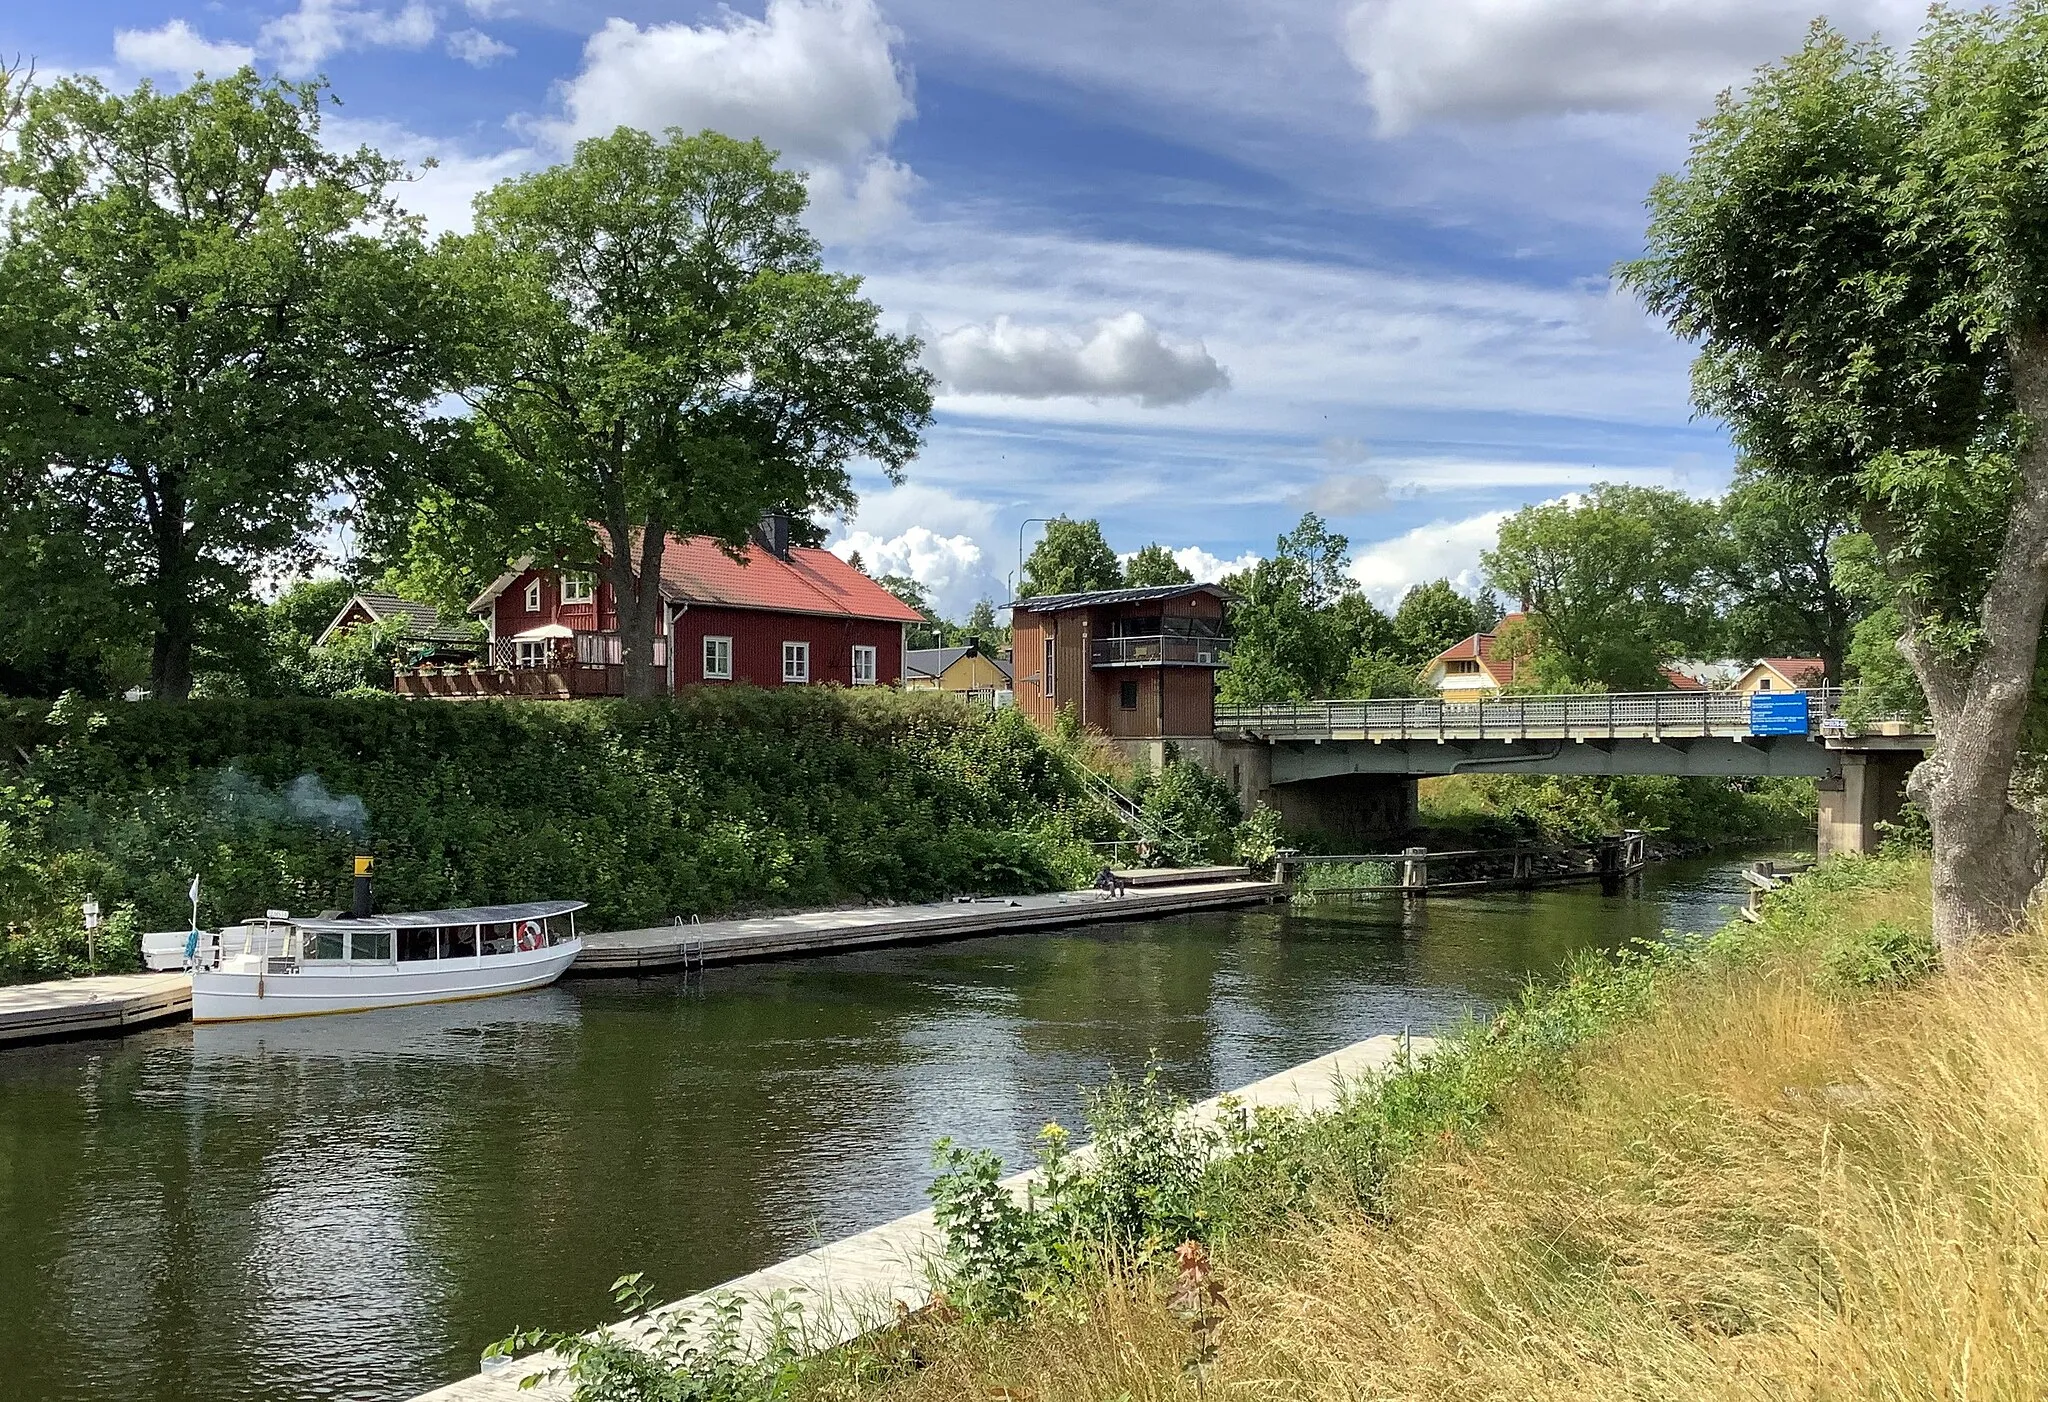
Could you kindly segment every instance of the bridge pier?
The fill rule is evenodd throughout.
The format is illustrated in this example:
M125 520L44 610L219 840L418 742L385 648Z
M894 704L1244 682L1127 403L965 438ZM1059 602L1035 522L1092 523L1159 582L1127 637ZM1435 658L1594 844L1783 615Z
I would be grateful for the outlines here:
M1839 750L1840 776L1817 779L1819 806L1817 848L1819 857L1840 853L1861 854L1876 851L1882 839L1877 824L1897 822L1905 796L1905 783L1922 756L1918 749Z

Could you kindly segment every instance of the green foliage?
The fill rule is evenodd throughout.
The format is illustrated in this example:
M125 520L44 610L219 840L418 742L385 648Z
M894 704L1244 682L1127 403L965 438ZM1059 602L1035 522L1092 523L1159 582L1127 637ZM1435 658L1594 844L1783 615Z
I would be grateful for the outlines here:
M1357 588L1347 575L1349 539L1330 530L1318 515L1307 512L1293 530L1278 538L1273 556L1222 582L1238 596L1228 615L1235 640L1233 656L1219 677L1219 699L1226 704L1259 704L1330 695L1346 674L1352 642L1371 622L1362 612L1343 603Z
M1851 987L1900 987L1940 969L1940 951L1926 929L1910 929L1892 922L1880 922L1857 933L1855 938L1828 945L1823 954L1823 971L1834 983Z
M1115 833L1044 736L1012 709L981 718L949 696L830 689L733 687L657 703L423 705L374 696L325 700L200 700L184 706L13 703L0 709L0 754L24 747L33 758L5 783L0 819L0 979L52 975L77 966L65 936L85 891L134 914L133 929L183 928L189 877L202 877L202 922L217 926L273 906L303 911L347 904L347 861L359 839L293 790L304 775L333 795L360 797L384 908L416 909L562 896L589 900L591 928L628 928L748 908L824 905L852 899L926 900L960 892L1011 893L1085 884L1099 866L1088 844Z
M1719 585L1726 573L1725 553L1715 507L1673 491L1600 483L1580 498L1526 507L1503 523L1496 548L1483 556L1489 580L1507 594L1525 600L1538 630L1537 667L1547 681L1599 684L1612 691L1662 690L1659 664L1674 658L1712 652Z
M0 146L7 237L0 252L0 470L9 487L0 515L0 592L38 607L0 611L0 652L26 668L81 667L69 654L48 661L58 631L112 654L150 638L149 679L159 698L183 698L193 682L195 649L229 647L258 573L311 557L343 491L364 492L413 470L438 434L425 409L442 385L450 310L429 273L417 223L386 195L403 168L370 150L341 151L322 136L322 86L261 80L247 68L229 78L115 94L91 77L64 77L30 89L14 139ZM103 657L102 679L121 668Z
M777 1294L765 1302L768 1319L765 1333L746 1330L746 1303L737 1295L718 1295L701 1308L659 1311L641 1272L614 1281L612 1303L622 1317L646 1320L648 1328L630 1338L607 1326L590 1335L538 1330L519 1331L484 1350L485 1363L537 1351L553 1352L561 1361L554 1369L521 1377L520 1388L567 1384L572 1402L777 1402L794 1394L806 1361L802 1303Z
M1359 653L1353 655L1341 685L1343 697L1357 699L1382 699L1427 697L1435 694L1405 657L1396 657L1381 653Z
M1286 843L1280 813L1262 802L1237 828L1233 836L1233 856L1236 861L1248 867L1255 875L1266 877L1271 875L1278 852Z
M1126 587L1134 588L1191 584L1195 581L1192 574L1175 560L1171 552L1162 544L1152 543L1143 547L1125 563L1123 581Z
M1722 780L1668 776L1619 776L1615 777L1469 774L1425 781L1421 788L1420 819L1435 832L1464 834L1480 845L1508 845L1518 841L1582 842L1631 827L1677 841L1771 840L1809 830L1815 818L1817 799L1811 780L1774 778Z
M1046 523L1045 532L1026 560L1018 594L1024 598L1039 597L1116 589L1124 584L1122 565L1102 534L1100 523L1092 519L1076 521L1062 515Z
M1447 579L1411 587L1404 595L1392 620L1401 660L1410 664L1411 672L1455 644L1482 630L1482 617L1476 605L1455 590Z
M1311 862L1301 866L1293 884L1290 899L1293 903L1312 906L1336 894L1357 891L1365 888L1390 886L1399 883L1399 872L1393 864L1382 862Z
M1194 762L1171 754L1160 770L1140 772L1132 786L1132 794L1150 827L1166 835L1161 850L1154 853L1153 861L1159 865L1188 866L1227 862L1233 854L1236 830L1243 817L1237 798L1226 781Z
M1775 475L1748 464L1720 505L1728 540L1726 594L1729 602L1724 624L1726 646L1731 655L1743 657L1820 657L1826 662L1828 682L1839 686L1858 609L1856 600L1837 582L1834 558L1837 548L1855 533L1851 507L1840 500L1841 493L1804 478Z

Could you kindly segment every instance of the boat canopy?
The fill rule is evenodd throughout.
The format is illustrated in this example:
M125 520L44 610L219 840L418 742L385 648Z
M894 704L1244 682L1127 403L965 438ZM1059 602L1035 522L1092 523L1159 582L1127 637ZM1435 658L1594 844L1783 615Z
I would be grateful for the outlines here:
M427 911L378 914L361 920L349 917L291 918L278 923L289 924L303 931L355 931L380 928L399 929L501 924L558 917L585 909L588 903L577 901L552 901Z

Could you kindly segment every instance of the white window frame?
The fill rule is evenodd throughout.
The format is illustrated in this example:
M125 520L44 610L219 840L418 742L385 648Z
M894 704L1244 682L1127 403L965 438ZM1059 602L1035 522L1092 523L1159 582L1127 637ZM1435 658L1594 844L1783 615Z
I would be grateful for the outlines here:
M851 680L853 686L875 686L878 681L878 651L876 647L867 645L854 645L851 650Z
M536 578L529 581L525 590L525 612L530 613L539 613L541 609L541 581Z
M810 642L785 640L782 644L782 679L785 684L807 684L810 680Z
M552 643L545 639L520 639L515 642L518 667L522 669L539 669L547 667L552 661Z
M589 573L563 573L560 583L560 602L564 605L588 604L595 601L595 578Z
M732 637L707 635L703 637L700 659L703 680L728 681L732 679ZM714 665L714 644L720 660Z

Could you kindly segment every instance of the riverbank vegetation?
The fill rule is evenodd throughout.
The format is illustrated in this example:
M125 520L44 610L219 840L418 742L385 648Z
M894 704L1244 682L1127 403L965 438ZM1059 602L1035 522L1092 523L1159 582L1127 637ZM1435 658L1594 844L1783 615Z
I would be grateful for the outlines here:
M1662 845L1684 849L1728 843L1752 843L1796 839L1809 843L1817 815L1817 797L1812 780L1792 778L1712 779L1653 776L1618 777L1462 774L1419 781L1417 819L1436 845L1507 846L1528 843L1582 844L1625 829L1641 829Z
M673 702L434 705L371 697L284 701L9 704L0 713L0 981L84 971L86 948L77 906L89 891L113 919L99 939L99 968L132 967L137 930L184 927L189 880L200 877L200 921L210 927L276 906L302 911L347 905L348 856L361 847L376 855L379 905L399 910L557 896L588 899L591 928L626 928L736 910L1046 890L1086 883L1099 866L1093 843L1120 835L1054 740L1011 711L985 718L948 696L815 688L696 690Z
M1092 1100L1089 1125L1106 1152L1084 1164L1055 1127L1039 1141L1045 1179L1028 1207L998 1188L994 1156L942 1144L934 1198L949 1242L942 1304L860 1344L804 1362L791 1337L771 1360L728 1358L720 1395L918 1402L926 1398L1300 1398L1917 1396L1964 1386L1976 1396L2032 1396L2048 1371L2048 1208L2038 1190L2048 1171L2048 932L2037 929L1970 964L1941 968L1932 942L1924 855L1833 861L1772 899L1763 924L1577 963L1404 1074L1352 1091L1338 1111L1310 1118L1276 1113L1194 1127L1156 1081L1110 1086ZM612 1341L582 1380L583 1400L681 1397L669 1372L621 1369L633 1350Z

